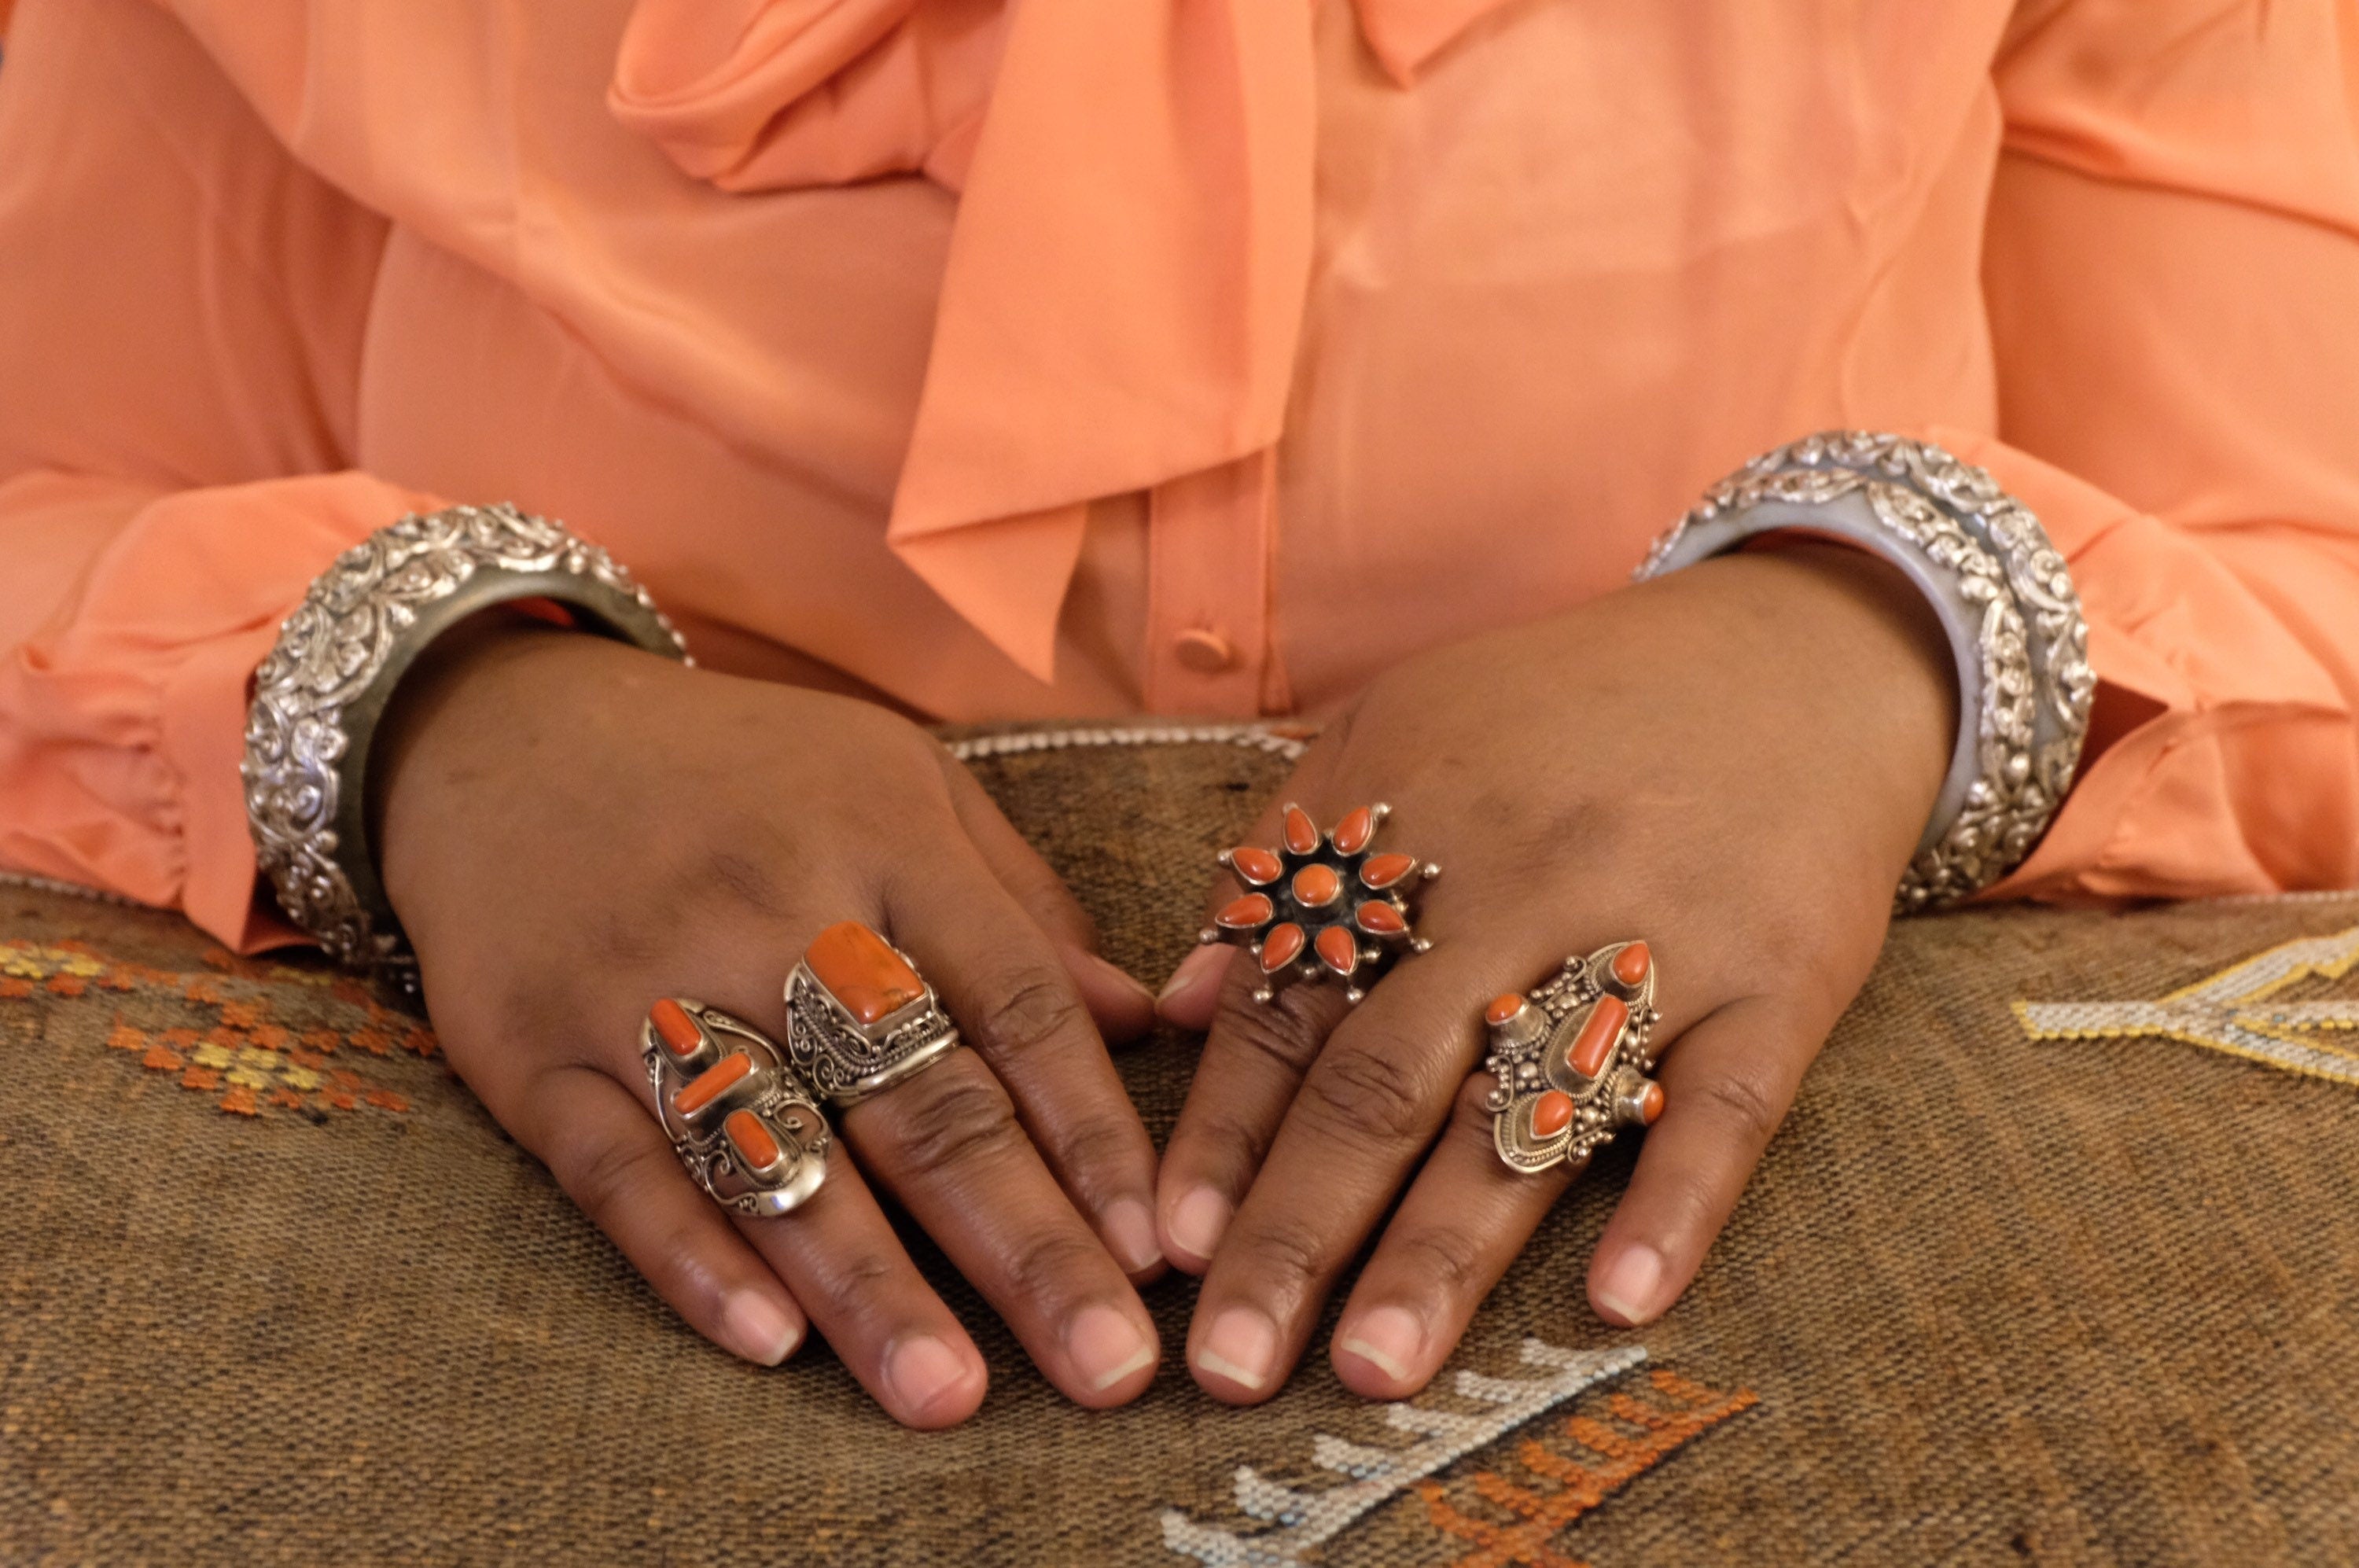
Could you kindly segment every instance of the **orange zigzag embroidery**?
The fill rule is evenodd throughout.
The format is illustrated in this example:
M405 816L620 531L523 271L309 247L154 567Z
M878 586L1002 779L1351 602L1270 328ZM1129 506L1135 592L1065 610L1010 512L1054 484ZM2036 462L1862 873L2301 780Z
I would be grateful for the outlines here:
M1577 1414L1565 1420L1560 1433L1582 1453L1577 1458L1538 1438L1518 1443L1516 1457L1522 1467L1548 1485L1533 1486L1512 1481L1495 1471L1479 1471L1450 1487L1428 1480L1418 1486L1435 1528L1476 1548L1452 1568L1587 1568L1582 1563L1556 1550L1552 1542L1560 1532L1614 1491L1714 1425L1758 1403L1753 1390L1719 1393L1662 1368L1648 1374L1658 1401L1616 1393L1607 1402L1613 1423ZM1504 1520L1469 1512L1451 1499L1469 1491L1510 1517Z

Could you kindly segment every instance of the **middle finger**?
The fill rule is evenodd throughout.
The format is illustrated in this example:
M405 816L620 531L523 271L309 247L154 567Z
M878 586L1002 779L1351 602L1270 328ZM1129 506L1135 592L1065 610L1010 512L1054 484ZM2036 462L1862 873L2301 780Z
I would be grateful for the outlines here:
M895 1196L1004 1318L1040 1370L1070 1398L1094 1408L1122 1403L1143 1390L1160 1355L1154 1325L1131 1284L1071 1203L1022 1129L1006 1092L975 1051L962 1048L842 1113L841 1127L864 1171Z
M1478 1018L1464 1000L1499 988L1502 956L1478 943L1443 944L1384 980L1334 1031L1305 1073L1251 1188L1208 1271L1190 1334L1190 1360L1199 1382L1223 1399L1249 1403L1270 1396L1296 1360L1334 1279L1375 1225L1446 1120L1454 1096L1480 1052Z

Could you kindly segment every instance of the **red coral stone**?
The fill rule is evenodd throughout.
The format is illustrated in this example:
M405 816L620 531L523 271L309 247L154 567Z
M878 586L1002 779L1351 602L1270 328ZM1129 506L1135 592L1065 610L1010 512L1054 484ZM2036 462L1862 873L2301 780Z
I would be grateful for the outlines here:
M1365 848L1375 832L1375 821L1372 809L1364 806L1353 810L1341 820L1332 831L1332 841L1338 853L1348 855L1356 854Z
M1571 1067L1584 1077L1593 1079L1602 1073L1629 1018L1629 1007L1619 998L1609 995L1600 997L1584 1020L1569 1053Z
M1266 894L1254 893L1240 897L1223 908L1215 916L1215 924L1228 930L1248 930L1259 926L1271 919L1274 913L1274 904Z
M1393 936L1403 934L1408 931L1408 923L1401 912L1391 904L1382 900L1368 900L1359 905L1355 914L1356 922L1361 930L1372 935Z
M747 1170L756 1172L766 1171L779 1163L783 1157L783 1149L766 1125L750 1110L741 1108L731 1113L723 1121L724 1135Z
M1342 926L1330 926L1321 931L1315 944L1319 957L1325 966L1340 976L1349 977L1356 968L1359 958L1356 943L1349 929Z
M1288 849L1299 855L1313 854L1319 847L1321 835L1313 821L1298 807L1288 807L1283 818L1283 838Z
M659 1040L673 1055L680 1057L692 1056L702 1044L702 1035L697 1024L678 1002L669 997L657 1001L650 1010L650 1018Z
M874 1023L922 998L925 985L912 967L875 931L857 921L842 921L823 930L806 950L805 961L819 982L863 1025Z
M1522 1012L1527 1004L1524 996L1515 994L1505 994L1495 998L1485 1009L1484 1017L1486 1024L1495 1027L1502 1026L1511 1021Z
M1665 1095L1659 1084L1649 1081L1643 1089L1638 1104L1643 1124L1650 1127L1658 1120L1665 1106Z
M1532 1133L1539 1138L1554 1138L1571 1125L1574 1110L1574 1102L1570 1095L1560 1090L1550 1089L1540 1094L1534 1105L1531 1119Z
M1320 908L1332 902L1342 892L1341 881L1333 868L1322 864L1315 864L1303 867L1296 873L1291 885L1293 898L1306 908Z
M1266 849L1246 846L1231 850L1229 863L1234 872L1248 886L1264 886L1277 881L1283 872L1282 863L1277 855Z
M1634 942L1620 951L1613 960L1611 967L1614 977L1625 985L1635 987L1644 983L1651 968L1651 954L1645 942Z
M1307 940L1303 928L1292 922L1286 922L1274 927L1267 934L1263 943L1259 961L1264 973L1274 973L1287 965L1301 953Z
M691 1116L707 1108L753 1073L756 1065L745 1051L732 1054L707 1070L678 1092L673 1100L673 1110L684 1116Z
M1368 888L1381 890L1389 887L1401 881L1414 870L1417 863L1414 856L1399 853L1389 853L1372 856L1364 863L1359 873L1359 880Z

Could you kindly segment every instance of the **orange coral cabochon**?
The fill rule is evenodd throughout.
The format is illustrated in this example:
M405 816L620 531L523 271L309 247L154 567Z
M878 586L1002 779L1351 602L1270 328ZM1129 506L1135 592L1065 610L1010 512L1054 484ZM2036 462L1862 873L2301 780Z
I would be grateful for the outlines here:
M1356 854L1366 847L1373 836L1375 824L1375 813L1371 808L1364 806L1352 810L1334 827L1332 836L1334 849L1345 855Z
M844 1008L864 1025L875 1022L923 997L925 985L912 967L876 932L858 921L842 921L824 930L810 944L803 956L813 975Z
M650 1008L650 1018L659 1040L673 1055L682 1057L692 1056L702 1044L701 1030L679 1002L669 998L661 998Z
M1651 970L1651 952L1644 941L1631 942L1618 953L1612 962L1611 970L1614 978L1625 985L1636 987L1644 983Z

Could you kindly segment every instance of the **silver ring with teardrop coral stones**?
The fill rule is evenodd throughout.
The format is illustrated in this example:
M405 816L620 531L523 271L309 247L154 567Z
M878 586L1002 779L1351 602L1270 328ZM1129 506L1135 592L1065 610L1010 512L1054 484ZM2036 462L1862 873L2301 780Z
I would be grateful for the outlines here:
M1502 1160L1518 1171L1536 1173L1561 1163L1576 1172L1625 1126L1652 1124L1663 1109L1663 1090L1648 1074L1654 1063L1648 1038L1658 1015L1653 1005L1658 974L1647 944L1634 941L1603 947L1584 958L1569 958L1559 973L1526 995L1502 995L1485 1008L1491 1045L1483 1068L1497 1080L1485 1104L1495 1116L1495 1146Z
M642 1050L663 1128L688 1171L715 1201L738 1213L766 1216L784 1215L808 1199L824 1181L832 1135L813 1094L788 1066L777 1044L745 1020L687 998L662 998L654 1005L642 1027Z
M1262 981L1253 994L1256 1003L1269 1003L1278 985L1290 980L1340 979L1348 1002L1358 1003L1375 980L1403 951L1423 953L1431 944L1412 933L1409 894L1440 873L1439 866L1402 853L1372 853L1373 840L1391 808L1379 803L1351 810L1325 834L1298 805L1285 806L1278 848L1241 847L1222 852L1219 859L1247 890L1220 909L1199 939L1205 943L1226 940L1248 949L1258 964Z

